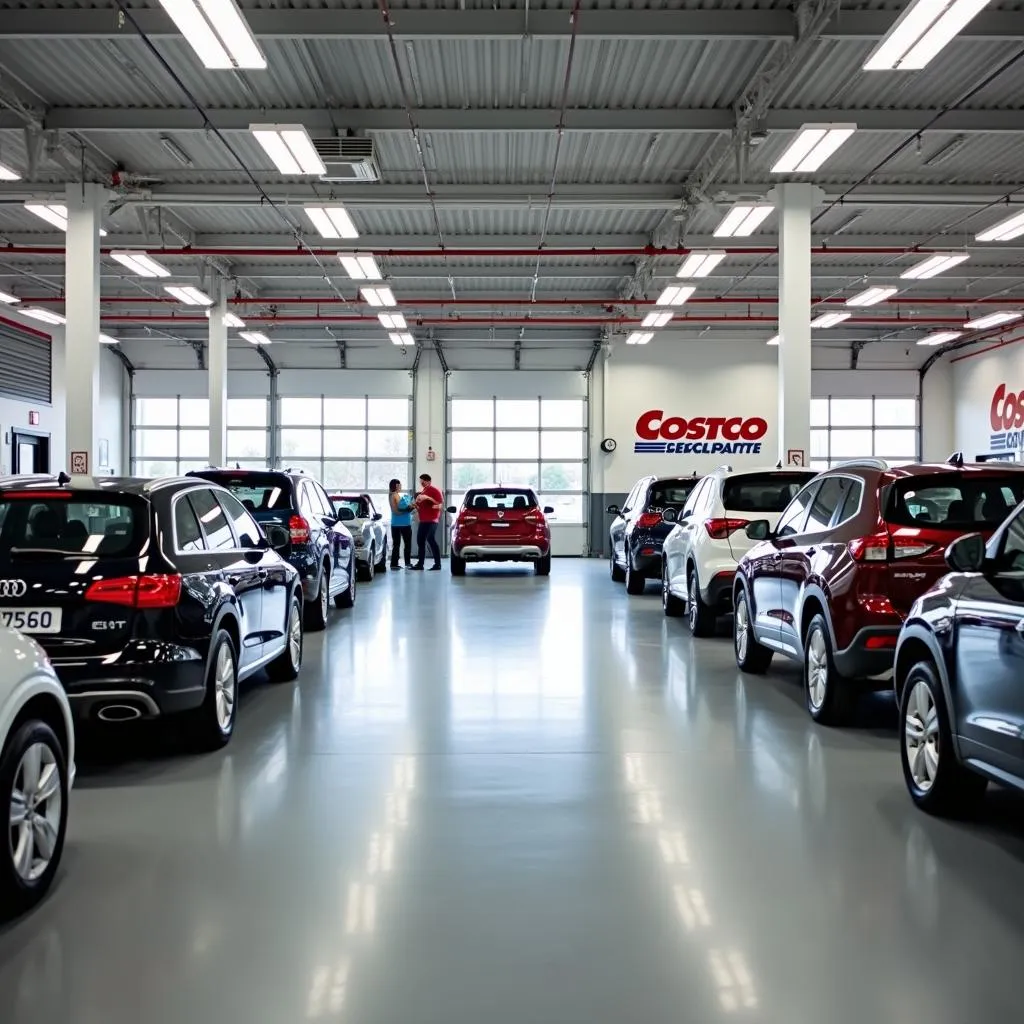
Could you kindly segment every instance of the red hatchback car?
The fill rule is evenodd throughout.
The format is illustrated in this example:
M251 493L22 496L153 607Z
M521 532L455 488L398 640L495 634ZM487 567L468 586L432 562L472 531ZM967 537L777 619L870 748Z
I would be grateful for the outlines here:
M878 459L853 462L826 471L807 484L784 510L774 531L764 519L749 524L746 534L759 542L739 563L733 590L735 651L738 666L745 672L764 673L776 652L803 663L806 704L812 719L837 725L849 719L861 691L887 689L899 630L914 600L948 572L943 551L959 535L978 531L988 537L1024 496L1024 469L1002 463L966 464L956 456L949 464L917 464L891 468Z
M468 562L528 561L533 563L537 575L548 576L551 568L551 536L546 517L555 511L550 506L541 509L533 489L490 486L473 488L467 492L460 507L451 506L446 510L456 517L451 528L451 572L453 576L464 576Z

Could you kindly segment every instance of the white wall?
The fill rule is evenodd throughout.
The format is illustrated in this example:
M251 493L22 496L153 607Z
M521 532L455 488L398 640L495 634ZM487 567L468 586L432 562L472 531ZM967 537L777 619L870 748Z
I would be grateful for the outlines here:
M1004 421L992 422L993 413L1005 411L1005 397L999 404L998 411L993 408L997 390L1001 387L1006 395L1019 395L1024 388L1024 344L1008 344L997 349L956 357L951 362L952 388L953 395L954 449L963 451L966 458L971 459L979 455L1023 448L1024 413L1009 425L1010 438ZM1014 403L1011 397L1011 411Z

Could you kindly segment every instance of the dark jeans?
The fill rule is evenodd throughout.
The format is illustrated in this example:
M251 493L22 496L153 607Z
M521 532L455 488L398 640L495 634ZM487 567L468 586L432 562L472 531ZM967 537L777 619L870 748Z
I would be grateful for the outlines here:
M412 561L412 530L411 526L391 526L392 540L391 568L398 568L400 559L399 549L404 543L404 564L408 566Z
M419 522L417 533L417 556L418 564L423 565L425 561L426 547L429 546L435 564L440 564L441 557L440 550L436 537L438 523L431 523Z

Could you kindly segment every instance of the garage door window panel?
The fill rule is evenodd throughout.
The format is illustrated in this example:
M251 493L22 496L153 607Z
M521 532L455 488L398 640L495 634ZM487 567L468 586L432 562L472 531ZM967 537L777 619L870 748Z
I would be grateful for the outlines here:
M494 434L490 431L453 431L451 437L451 456L453 460L491 461L494 457Z

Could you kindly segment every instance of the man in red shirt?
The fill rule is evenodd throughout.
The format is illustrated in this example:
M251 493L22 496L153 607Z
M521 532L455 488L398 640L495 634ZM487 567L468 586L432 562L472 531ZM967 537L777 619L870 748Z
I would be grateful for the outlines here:
M436 536L437 528L443 508L443 496L438 488L433 486L430 475L422 474L419 478L421 489L414 500L418 518L417 542L418 554L418 563L411 568L422 571L425 567L426 546L429 546L434 562L430 571L439 571L441 567L440 560L441 556Z

